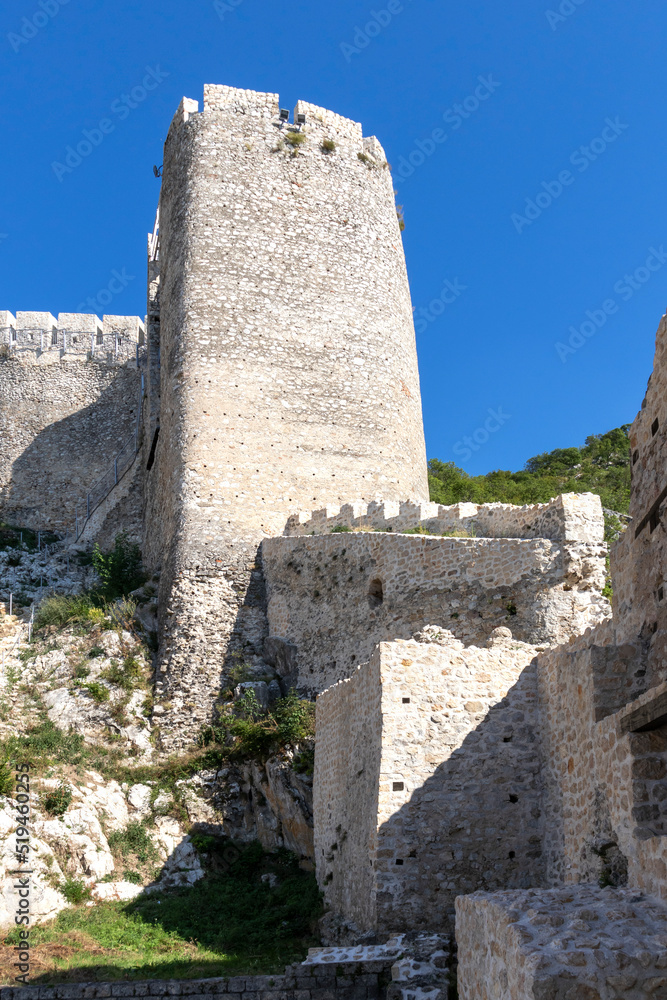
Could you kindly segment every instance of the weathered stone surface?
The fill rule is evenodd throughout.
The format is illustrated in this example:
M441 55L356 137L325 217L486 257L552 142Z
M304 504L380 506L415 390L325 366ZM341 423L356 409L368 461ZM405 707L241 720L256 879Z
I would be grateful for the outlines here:
M262 543L262 559L268 594L268 620L272 635L281 636L298 648L298 687L314 694L352 674L358 665L368 661L377 642L408 638L428 625L438 625L468 644L484 645L495 628L511 625L512 635L524 642L551 645L568 640L605 619L611 608L601 592L604 585L606 545L598 543L519 539L446 538L364 532L272 539Z
M545 891L478 893L457 898L458 983L460 1000L562 1000L614 1000L622 995L637 1000L648 1000L665 988L664 959L667 942L667 908L656 900L631 890L581 886Z

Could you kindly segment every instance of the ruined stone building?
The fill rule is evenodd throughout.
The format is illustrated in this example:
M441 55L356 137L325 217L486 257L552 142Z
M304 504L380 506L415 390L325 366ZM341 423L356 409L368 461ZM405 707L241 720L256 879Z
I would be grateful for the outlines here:
M632 523L611 552L614 610L603 595L607 550L600 498L584 493L521 509L504 504L440 506L429 501L412 308L390 171L381 145L352 121L300 101L291 124L275 95L206 85L203 106L184 98L167 133L158 222L149 239L147 319L0 312L0 515L6 520L69 535L79 544L108 543L120 529L140 539L146 568L161 575L154 711L164 751L186 748L214 714L225 680L238 662L277 672L283 687L318 699L314 787L315 863L330 915L331 940L379 939L411 929L457 936L461 997L473 1000L667 996L667 876L664 841L667 803L666 552L664 538L667 327L660 323L654 375L632 433Z

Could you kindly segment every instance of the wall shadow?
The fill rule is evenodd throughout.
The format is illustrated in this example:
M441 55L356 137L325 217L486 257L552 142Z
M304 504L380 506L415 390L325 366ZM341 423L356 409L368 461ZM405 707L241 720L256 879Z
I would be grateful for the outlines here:
M534 660L500 702L494 705L461 740L448 758L436 766L420 787L378 829L375 863L377 924L378 935L406 929L453 932L454 898L476 891L545 886L545 867L543 853L543 812L539 732L537 717L537 668ZM446 716L433 712L422 760L447 754L443 743L458 744L457 725L448 723ZM381 792L399 799L406 794L392 790L404 782L414 784L415 775L407 736L402 768L398 762L394 774L380 776ZM345 852L344 845L339 854L333 878L341 877Z
M140 392L140 372L128 366L113 368L93 362L43 367L15 366L13 390L4 406L0 406L0 430L5 443L0 448L0 515L5 521L36 529L46 529L61 533L73 526L75 509L96 481L112 467L116 454L135 429ZM93 398L74 413L61 417L62 412L71 409L72 399ZM11 361L3 361L1 365L16 365Z

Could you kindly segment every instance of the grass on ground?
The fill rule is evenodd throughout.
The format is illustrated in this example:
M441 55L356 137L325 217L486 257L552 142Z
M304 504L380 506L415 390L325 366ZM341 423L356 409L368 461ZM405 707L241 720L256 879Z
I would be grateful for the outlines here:
M317 944L314 933L322 908L314 875L300 870L296 857L283 850L269 856L257 843L231 851L232 864L224 860L230 856L230 842L208 839L207 876L191 887L166 893L143 896L130 903L103 903L89 908L85 904L65 910L54 920L31 929L31 985L94 981L214 977L231 975L283 973L285 965L304 959L308 948ZM17 934L15 930L5 939L0 962L0 979L4 984L13 981L13 946ZM260 876L271 873L278 880L273 887Z

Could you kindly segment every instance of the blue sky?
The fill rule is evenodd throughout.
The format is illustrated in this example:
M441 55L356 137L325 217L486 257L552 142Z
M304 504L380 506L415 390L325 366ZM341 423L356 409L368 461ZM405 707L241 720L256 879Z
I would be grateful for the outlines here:
M631 6L626 0L470 0L464 5L435 0L338 0L334 5L305 0L160 0L4 0L0 14L3 155L0 159L0 309L145 313L145 235L152 226L159 184L152 175L172 115L182 95L200 100L205 81L279 93L286 108L302 98L364 123L364 134L379 136L391 162L407 226L404 239L416 316L428 456L463 465L470 473L519 468L532 454L575 443L635 418L651 369L655 332L667 301L667 190L664 180L667 138L667 89L663 85L667 6L657 0ZM66 171L53 168L85 134L97 142L89 155ZM114 301L96 310L84 305L111 287Z

